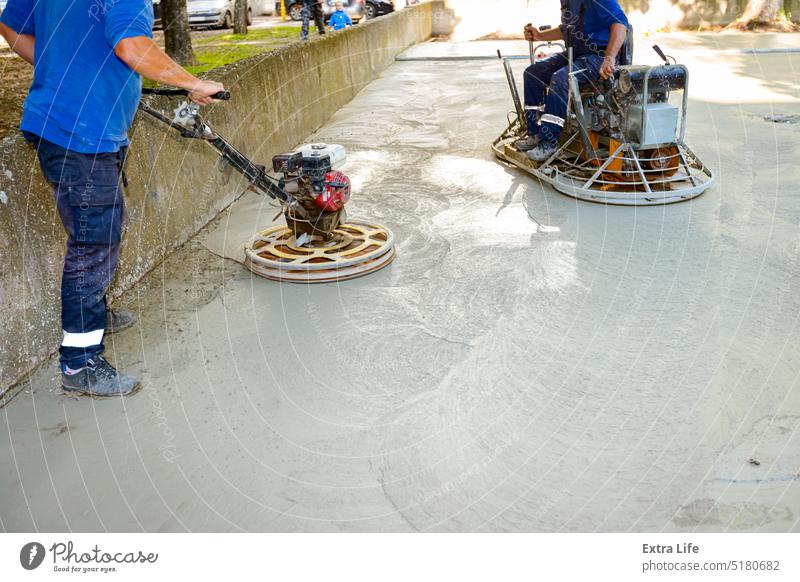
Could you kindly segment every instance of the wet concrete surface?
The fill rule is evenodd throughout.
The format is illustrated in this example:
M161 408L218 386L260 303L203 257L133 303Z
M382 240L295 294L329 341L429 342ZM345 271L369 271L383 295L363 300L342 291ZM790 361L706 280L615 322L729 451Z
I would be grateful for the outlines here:
M11 404L0 410L0 525L5 530L63 531L800 531L800 264L799 125L766 122L764 116L799 114L800 54L735 54L692 56L683 40L658 40L692 68L693 85L687 142L718 174L718 184L698 200L668 207L618 208L576 202L493 160L489 146L512 108L499 62L398 62L309 139L345 144L356 194L349 213L391 226L398 240L400 257L388 270L346 284L309 287L277 284L250 276L240 263L242 242L270 224L276 210L259 198L246 195L197 238L152 272L122 303L139 313L140 325L108 339L110 358L146 381L142 393L125 401L74 400L58 395L55 364L43 368Z

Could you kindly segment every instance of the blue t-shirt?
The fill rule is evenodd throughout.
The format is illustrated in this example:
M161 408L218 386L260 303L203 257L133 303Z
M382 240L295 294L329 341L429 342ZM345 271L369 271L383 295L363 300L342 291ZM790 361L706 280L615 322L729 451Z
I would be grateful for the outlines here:
M129 144L127 133L132 123L141 94L141 78L115 55L114 48L121 39L139 36L152 37L153 13L151 0L9 0L0 21L18 33L35 36L34 65L34 79L24 106L21 129L71 150L83 153L114 152Z
M343 11L338 10L333 12L330 18L329 23L333 28L336 31L346 28L348 26L352 26L352 21L350 17Z
M587 53L593 53L606 47L610 38L610 28L612 24L618 23L627 27L629 23L625 14L617 0L561 0L562 20L561 28L566 40L568 28L572 27L572 45L576 56Z

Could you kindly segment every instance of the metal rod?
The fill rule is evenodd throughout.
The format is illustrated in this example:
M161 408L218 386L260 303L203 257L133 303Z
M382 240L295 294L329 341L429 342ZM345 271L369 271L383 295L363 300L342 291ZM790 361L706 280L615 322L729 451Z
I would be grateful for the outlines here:
M679 142L683 142L685 137L686 123L688 105L689 83L689 71L687 67L683 66L682 67L684 71L685 79L683 91L683 96L681 112L681 124L680 133L678 139Z
M598 156L591 141L586 125L586 121L578 83L577 79L570 73L569 80L569 95L571 95L579 130L588 159L598 159Z
M571 75L573 67L573 50L571 46L567 47L568 69L568 74ZM571 92L568 92L567 103L567 123L571 122L569 113L571 110L572 95Z
M565 149L575 140L578 135L577 133L573 133L571 137L553 154L547 159L545 163L538 167L537 170L542 171Z
M517 115L521 125L527 133L528 130L527 123L527 118L524 107L521 100L512 68L508 60L500 56L500 52L498 50L498 55L503 61L504 68Z
M268 178L265 171L262 167L256 165L228 142L219 136L208 142L214 147L230 165L248 179L254 186L267 195L273 198L281 201L295 209L299 206L297 200L281 189Z
M195 129L189 129L171 120L159 112L140 102L138 109L177 130L183 138L196 139L206 142L219 152L222 158L231 166L244 176L257 189L271 198L279 200L295 210L306 214L295 198L285 192L270 179L263 168L256 165L228 142L211 130L199 117L195 118Z
M693 175L681 148L681 144L678 144L678 150L680 157L681 161L691 182L693 186L697 186Z
M635 151L629 143L628 145L629 150L634 160L637 169L639 173L646 190L648 193L652 193L651 189L637 157Z

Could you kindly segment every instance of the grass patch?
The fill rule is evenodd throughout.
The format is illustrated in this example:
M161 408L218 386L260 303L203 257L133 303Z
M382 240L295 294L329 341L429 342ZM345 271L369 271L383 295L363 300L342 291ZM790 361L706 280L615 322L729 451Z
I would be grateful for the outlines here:
M246 35L228 34L206 37L199 39L196 44L200 45L222 43L227 43L234 44L239 41L256 42L267 42L275 40L299 40L300 29L296 26L278 26L276 27L257 29L250 29Z
M193 46L197 64L186 67L189 72L196 75L267 52L274 50L300 40L300 29L296 26L278 26L273 28L251 29L246 35L230 34L213 35L193 38ZM145 79L144 87L154 87L158 84Z
M198 64L186 68L193 74L198 74L285 46L299 40L299 31L298 27L281 26L265 29L253 29L245 35L229 34L200 38L195 44L195 54Z

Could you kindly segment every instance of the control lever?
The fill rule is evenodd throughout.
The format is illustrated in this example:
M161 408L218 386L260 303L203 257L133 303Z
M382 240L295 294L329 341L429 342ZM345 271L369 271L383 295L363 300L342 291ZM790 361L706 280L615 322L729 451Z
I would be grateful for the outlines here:
M529 45L530 59L531 64L535 64L535 49L533 41L529 41ZM537 31L542 32L553 29L551 25L544 25L539 27ZM529 26L533 26L529 22ZM550 43L548 40L548 46Z
M653 49L659 56L667 65L670 64L669 60L665 54L662 50L658 45L653 45Z

